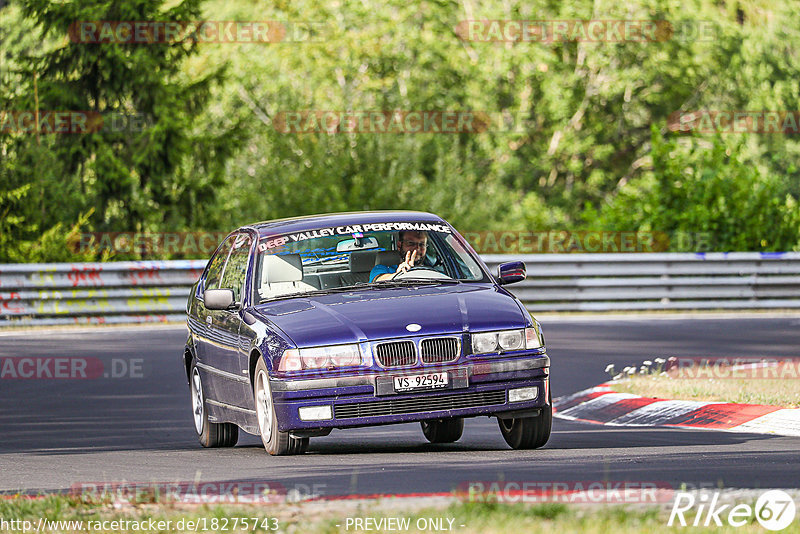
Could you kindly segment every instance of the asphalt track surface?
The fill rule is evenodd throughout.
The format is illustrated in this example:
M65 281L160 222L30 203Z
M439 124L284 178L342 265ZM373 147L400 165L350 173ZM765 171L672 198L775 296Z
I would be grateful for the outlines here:
M194 436L188 387L179 361L186 328L162 326L68 331L0 333L0 356L76 356L102 359L105 371L112 369L111 359L141 364L134 377L67 380L43 379L0 379L0 490L64 490L81 483L114 482L269 482L303 494L336 495L447 492L473 481L609 481L656 482L674 487L797 488L800 482L800 438L665 428L619 428L555 419L552 438L543 450L513 451L505 445L494 418L467 419L463 439L452 445L428 445L417 423L334 432L326 438L312 438L309 452L302 456L269 457L257 437L242 433L239 444L234 449L202 449ZM569 394L605 381L604 367L611 362L618 368L661 356L797 356L800 348L800 315L780 318L669 319L646 317L630 319L563 319L542 321L552 362L551 377L554 396Z

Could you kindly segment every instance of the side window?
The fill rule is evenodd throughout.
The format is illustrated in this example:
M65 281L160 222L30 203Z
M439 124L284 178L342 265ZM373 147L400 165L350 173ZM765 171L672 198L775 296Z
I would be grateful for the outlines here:
M460 271L456 278L464 280L479 280L483 278L484 274L476 262L472 258L467 251L456 239L452 234L448 234L445 239L445 243L456 253L452 255L456 263L456 267Z
M247 269L250 256L250 248L252 241L249 235L243 233L236 236L229 258L224 270L220 284L220 288L232 289L234 293L235 302L241 302L243 293Z
M205 289L220 289L219 282L235 236L230 236L223 244L212 258L209 263L205 280Z

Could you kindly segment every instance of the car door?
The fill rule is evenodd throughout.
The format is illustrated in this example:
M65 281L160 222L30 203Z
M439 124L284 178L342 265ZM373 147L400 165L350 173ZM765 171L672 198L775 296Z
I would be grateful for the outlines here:
M242 337L243 306L246 299L245 281L254 241L248 233L243 232L236 235L220 281L219 288L233 290L234 300L237 304L236 309L216 311L212 319L212 328L225 342L216 347L214 354L216 365L220 372L218 384L219 390L223 393L226 403L251 410L253 406L253 396L250 388L249 375L249 367L248 340Z
M220 382L220 374L216 366L217 362L216 348L220 342L219 330L214 325L215 319L218 325L221 312L214 310L208 310L205 306L203 300L203 294L206 289L218 289L235 238L232 234L221 244L209 262L205 275L201 281L202 286L198 293L199 300L196 310L196 320L193 325L196 335L196 346L198 366L202 376L206 398L218 401L221 397L220 385L224 388L224 382Z

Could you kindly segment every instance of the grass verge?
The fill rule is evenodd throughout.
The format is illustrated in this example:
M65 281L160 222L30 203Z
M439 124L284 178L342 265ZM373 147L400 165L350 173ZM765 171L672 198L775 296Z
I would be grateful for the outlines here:
M656 398L768 405L790 408L800 408L800 381L782 381L762 379L729 379L725 380L705 379L676 379L658 376L636 376L613 382L613 389L618 392Z
M1 521L29 521L34 531L40 520L82 522L80 527L61 524L56 528L43 528L40 532L189 532L278 532L335 534L349 532L435 532L447 531L469 534L560 532L608 533L673 532L680 527L668 527L669 507L654 505L580 505L560 503L514 504L491 502L462 502L453 498L440 501L438 507L428 499L388 499L376 501L326 501L305 503L266 505L199 505L143 503L133 505L108 502L88 502L77 497L49 496L41 499L16 498L0 499L0 532L20 532L21 528L10 528ZM753 519L742 527L691 527L692 532L764 532L764 528ZM782 532L788 534L800 533L800 522L796 521ZM357 518L374 520L367 528L360 528L353 522ZM188 521L195 522L195 528L188 528ZM381 519L392 519L391 523L381 523Z
M788 408L800 408L800 361L763 362L731 365L717 363L685 366L674 366L662 372L660 365L653 369L643 366L639 373L622 373L615 378L613 385L614 391L655 398L706 401L780 406Z

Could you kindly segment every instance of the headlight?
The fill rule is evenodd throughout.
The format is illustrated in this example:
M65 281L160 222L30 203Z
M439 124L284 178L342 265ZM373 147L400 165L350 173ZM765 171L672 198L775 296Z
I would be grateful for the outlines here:
M496 333L481 333L481 334L472 334L472 345L473 353L477 354L484 353L495 352L497 348L497 337Z
M501 348L506 351L519 350L523 348L525 338L523 330L514 330L512 331L498 332L498 342Z
M472 350L473 354L483 354L507 351L513 351L540 348L542 345L536 328L531 328L472 334L471 338L472 342Z
M284 351L279 366L279 371L291 371L309 369L352 367L362 365L362 355L358 344L354 344L344 345L324 346L311 348L291 349Z

